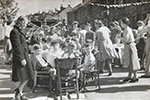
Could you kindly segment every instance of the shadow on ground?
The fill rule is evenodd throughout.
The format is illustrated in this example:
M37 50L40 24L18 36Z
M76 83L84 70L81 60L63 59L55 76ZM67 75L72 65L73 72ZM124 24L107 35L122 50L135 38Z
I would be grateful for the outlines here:
M102 89L96 92L98 93L112 93L123 92L127 92L140 91L146 91L150 89L150 85L135 85L137 86L133 86L119 87L112 87L104 88L100 88Z
M125 78L126 77L111 77L107 78L101 78L100 81L100 85L114 85L121 84L120 81L121 80Z
M13 100L13 98L11 97L8 97L4 98L0 98L0 100Z

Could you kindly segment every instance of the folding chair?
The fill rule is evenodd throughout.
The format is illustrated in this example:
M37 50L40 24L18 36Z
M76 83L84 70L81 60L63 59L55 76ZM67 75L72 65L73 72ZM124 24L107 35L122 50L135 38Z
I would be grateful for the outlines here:
M51 84L52 84L51 73L48 69L50 68L46 67L41 67L43 66L39 67L40 66L37 67L38 60L37 60L35 56L32 56L31 60L33 69L33 73L34 77L33 83L32 92L35 92L35 89L38 88L48 88L49 91L51 91L51 87L52 89Z
M56 61L57 72L56 70L57 74L58 84L58 88L60 96L60 100L62 100L62 96L64 92L65 93L76 92L77 98L78 100L79 96L79 93L78 86L79 88L78 83L78 75L77 68L78 62L78 58L65 58L63 59L58 59L54 60ZM74 75L76 76L72 77L72 75L69 75L70 70L71 71L74 70L75 74Z

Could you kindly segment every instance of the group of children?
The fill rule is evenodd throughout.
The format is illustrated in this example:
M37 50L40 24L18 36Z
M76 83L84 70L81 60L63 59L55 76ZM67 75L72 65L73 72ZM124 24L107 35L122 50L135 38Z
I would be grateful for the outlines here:
M90 71L94 67L95 63L95 59L96 61L94 54L92 53L93 49L93 45L89 43L85 44L81 49L78 49L78 44L75 42L79 41L74 38L68 38L64 41L60 40L59 39L51 41L52 42L48 45L45 46L47 46L46 48L42 48L40 44L35 44L29 47L33 50L31 50L30 58L33 66L35 70L42 70L49 71L51 74L52 72L51 76L54 82L56 82L56 64L55 59L58 58L71 58L80 57L82 59L82 63L77 66L80 72L86 71ZM82 78L82 74L81 74L81 77L79 78ZM72 72L72 74L74 73L76 72ZM57 86L53 86L51 87L55 87ZM44 45L45 44L41 45L44 46ZM56 85L55 83L53 84Z

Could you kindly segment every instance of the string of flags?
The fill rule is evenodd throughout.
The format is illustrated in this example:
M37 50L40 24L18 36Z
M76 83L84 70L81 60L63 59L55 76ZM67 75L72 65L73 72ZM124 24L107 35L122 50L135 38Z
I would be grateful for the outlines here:
M114 8L118 7L117 8L127 7L132 5L136 6L144 4L149 4L150 2L150 1L146 1L148 2L143 2L135 3L121 4L108 5L104 4L92 3L88 3L91 5L96 6L100 6L108 8L114 7Z

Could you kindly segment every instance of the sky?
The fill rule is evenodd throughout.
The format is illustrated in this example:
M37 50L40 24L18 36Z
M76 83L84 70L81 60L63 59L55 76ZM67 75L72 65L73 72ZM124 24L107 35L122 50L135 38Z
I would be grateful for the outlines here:
M77 5L83 1L81 0L16 0L14 1L18 2L19 11L18 12L18 16L22 15L26 15L32 13L34 13L40 11L45 11L51 9L52 9L52 10L56 8L59 9L61 4L63 4L66 8L68 5L69 4L73 7Z

